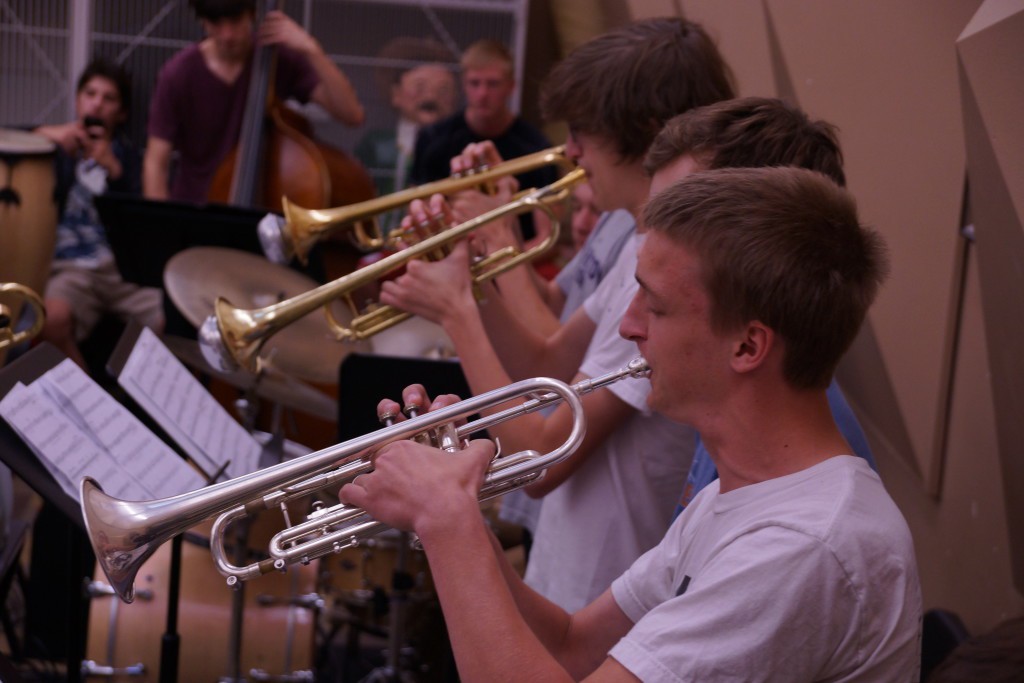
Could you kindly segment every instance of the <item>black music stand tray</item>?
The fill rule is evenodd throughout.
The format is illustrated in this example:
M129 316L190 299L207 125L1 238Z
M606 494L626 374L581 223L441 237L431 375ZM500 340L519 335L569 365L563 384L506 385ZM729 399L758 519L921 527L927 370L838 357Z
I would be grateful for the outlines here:
M119 270L124 280L148 287L164 288L163 276L167 262L176 254L190 247L203 246L222 247L262 254L257 233L257 223L268 213L263 209L235 207L217 204L198 205L184 202L151 200L128 194L108 193L94 198L94 203L103 224ZM165 294L164 298L165 332L195 339L196 329L181 314Z
M198 205L184 202L151 200L132 195L109 193L95 197L94 201L122 276L126 280L144 286L162 288L164 271L167 261L177 253L189 247L202 246L224 247L262 254L256 230L257 224L266 214L267 210L215 204Z
M34 539L33 548L50 553L50 562L34 562L26 598L38 594L38 599L47 604L41 609L39 631L47 633L50 643L63 647L66 660L68 681L81 681L80 665L85 656L89 604L83 597L82 576L91 576L95 562L78 503L67 495L38 458L6 421L0 419L0 459L20 478L42 497L45 504L36 522L37 529L45 525L48 529L47 536ZM0 370L0 396L4 396L19 382L29 384L65 359L64 355L53 346L42 343Z
M338 435L341 442L367 434L380 428L376 412L377 403L382 397L401 402L401 392L407 386L414 383L422 384L430 396L451 393L463 398L473 396L460 365L456 360L443 360L351 353L344 358L339 368L338 399Z
M339 368L338 418L339 438L341 442L373 432L381 427L376 412L378 400L386 397L401 402L402 389L413 383L422 384L431 398L440 394L455 394L464 399L473 396L460 365L456 360L439 360L352 353L345 357ZM373 670L363 681L369 682L406 680L405 674L415 670L415 661L406 657L406 615L413 578L406 570L404 549L400 549L397 562L392 571L389 599L388 656L386 664ZM408 535L403 532L399 544L408 542Z

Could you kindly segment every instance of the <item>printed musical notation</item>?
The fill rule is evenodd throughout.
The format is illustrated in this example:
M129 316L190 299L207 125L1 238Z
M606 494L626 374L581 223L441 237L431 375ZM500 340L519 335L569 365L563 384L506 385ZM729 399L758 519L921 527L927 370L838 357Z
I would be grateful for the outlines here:
M0 402L0 414L32 449L65 492L77 502L79 481L88 475L100 483L105 491L120 498L142 500L173 495L203 487L203 477L141 422L97 384L71 360L65 360L28 385L19 382Z

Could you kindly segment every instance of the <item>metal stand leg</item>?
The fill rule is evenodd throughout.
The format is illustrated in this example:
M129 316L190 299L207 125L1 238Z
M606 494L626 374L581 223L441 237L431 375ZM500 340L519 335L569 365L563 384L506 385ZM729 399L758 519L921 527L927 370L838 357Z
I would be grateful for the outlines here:
M392 589L389 601L389 623L387 664L372 671L362 680L367 683L394 683L414 680L407 665L413 653L404 645L409 594L413 584L412 576L408 572L408 554L411 542L410 533L401 532L399 538L398 554L392 576Z

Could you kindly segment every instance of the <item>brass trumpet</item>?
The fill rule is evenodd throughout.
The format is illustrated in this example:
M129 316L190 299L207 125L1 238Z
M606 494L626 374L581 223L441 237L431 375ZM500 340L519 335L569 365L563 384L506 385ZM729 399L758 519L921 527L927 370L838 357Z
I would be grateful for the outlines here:
M134 599L134 577L143 563L163 543L209 517L218 516L211 530L211 551L219 569L230 585L356 545L363 539L386 528L361 509L341 505L311 513L307 521L291 527L288 522L287 502L329 488L335 488L374 468L371 455L390 442L429 435L437 446L450 450L458 449L468 435L564 400L573 413L573 427L562 445L545 454L530 450L493 459L480 491L481 502L536 480L546 468L569 456L583 441L585 425L581 396L623 378L647 376L647 363L639 357L620 370L570 386L558 380L546 378L527 379L381 429L367 435L238 478L165 499L135 502L108 497L96 482L87 476L80 484L80 501L89 539L109 583L126 603ZM270 559L242 567L231 565L226 559L223 534L233 520L262 510L281 508L287 527L270 541ZM518 398L524 402L455 428L454 424L474 414L499 407Z
M32 339L41 331L45 321L45 309L43 301L35 291L28 287L17 283L8 282L0 284L0 294L10 292L19 295L24 298L25 302L33 308L35 313L33 325L29 329L19 332L14 332L13 328L14 322L12 309L0 302L0 350Z
M542 243L525 251L510 247L497 250L472 265L473 283L481 283L496 277L525 261L536 257L554 245L558 238L559 223L548 201L552 197L565 195L569 188L585 179L585 171L576 168L551 185L532 191L518 199L472 219L438 233L366 267L290 299L260 309L238 309L221 296L216 300L213 313L199 329L199 343L204 356L213 367L230 372L242 367L255 372L260 368L259 350L268 339L284 327L323 305L329 324L338 341L357 341L365 339L408 318L412 315L389 306L372 304L364 310L353 299L354 292L403 266L410 260L433 255L490 221L536 209L544 210L552 219L551 233ZM328 305L339 297L345 301L353 315L349 328L344 326L332 314Z
M394 246L395 237L383 235L376 220L379 215L403 207L416 199L424 199L436 194L450 194L466 189L487 185L499 178L519 174L547 166L558 166L568 170L575 166L565 155L564 145L505 161L492 167L479 169L351 205L327 209L305 209L282 198L284 219L272 215L260 222L258 229L259 238L265 253L270 260L284 264L297 256L302 263L306 263L310 249L317 241L337 230L348 227L352 230L351 238L356 245L366 251L375 251Z

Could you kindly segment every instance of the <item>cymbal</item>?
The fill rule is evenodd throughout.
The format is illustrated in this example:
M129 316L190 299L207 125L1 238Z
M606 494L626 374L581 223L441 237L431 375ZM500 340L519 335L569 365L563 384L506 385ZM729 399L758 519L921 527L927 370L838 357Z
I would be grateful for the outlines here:
M208 364L202 354L196 341L171 335L163 335L161 339L171 352L188 367L226 382L239 389L246 390L255 389L256 395L283 406L332 422L338 419L338 409L336 401L322 392L292 377L285 375L274 369L268 369L258 376L243 370L232 373L225 373Z
M214 310L214 302L219 295L235 306L244 309L261 308L316 288L317 282L290 268L275 264L258 255L247 252L217 247L193 247L180 252L168 261L164 274L165 289L175 305L188 321L198 328ZM284 374L321 384L332 385L337 383L339 365L345 356L352 351L366 351L366 344L342 344L334 339L322 310L316 310L282 329L267 340L261 352L268 365ZM338 302L331 308L340 323L347 324L352 315Z

